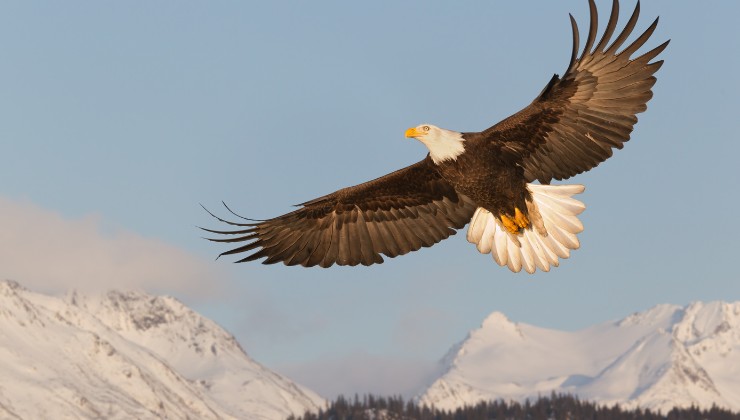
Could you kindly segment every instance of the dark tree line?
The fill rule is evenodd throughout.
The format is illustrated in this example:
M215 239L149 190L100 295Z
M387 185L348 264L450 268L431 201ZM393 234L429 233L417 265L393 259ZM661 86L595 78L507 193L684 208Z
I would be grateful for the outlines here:
M716 407L702 410L695 407L680 409L675 408L664 414L645 409L624 410L617 406L609 407L581 400L573 395L553 394L549 397L542 397L532 402L528 400L522 403L516 402L507 402L500 400L480 403L451 411L435 409L426 405L419 405L412 401L405 401L401 396L381 397L372 395L356 396L352 399L341 396L317 413L307 413L300 417L291 416L288 420L450 420L578 420L582 419L597 420L614 420L618 419L645 420L740 420L740 414Z

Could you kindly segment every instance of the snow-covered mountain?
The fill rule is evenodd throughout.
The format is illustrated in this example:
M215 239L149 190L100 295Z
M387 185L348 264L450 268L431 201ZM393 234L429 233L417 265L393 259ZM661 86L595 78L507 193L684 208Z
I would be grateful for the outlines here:
M634 314L620 321L601 324L575 332L552 330L510 321L505 315L495 311L461 343L453 347L443 361L443 374L418 398L421 402L448 409L489 399L522 400L556 392L576 394L582 399L609 404L619 403L624 408L640 407L663 410L694 405L709 408L713 404L733 410L740 410L740 303L692 303L687 306L660 305L641 313Z
M249 358L232 336L213 322L197 314L175 299L131 292L112 292L97 296L83 296L73 292L62 298L33 293L10 281L0 281L0 418L178 418L207 419L211 418L276 419L317 409L326 402L314 393L267 369Z

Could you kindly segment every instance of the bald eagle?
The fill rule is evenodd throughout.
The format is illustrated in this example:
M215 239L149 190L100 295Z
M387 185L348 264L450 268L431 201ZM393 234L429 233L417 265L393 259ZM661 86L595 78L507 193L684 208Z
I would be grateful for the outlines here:
M579 32L575 19L570 15L573 38L571 58L563 76L554 75L536 99L524 109L482 132L458 132L424 124L408 129L404 136L420 140L430 151L420 162L365 183L345 188L301 204L297 210L268 220L247 219L242 222L219 220L233 226L232 230L204 230L226 236L209 240L241 245L220 255L227 255L253 251L237 263L266 258L262 263L328 267L334 265L369 265L383 263L383 255L393 258L440 242L468 224L467 239L483 254L490 254L497 263L515 272L548 271L580 246L577 236L584 228L577 217L586 207L572 196L584 191L583 185L550 185L552 180L563 180L593 168L624 146L637 121L636 114L645 111L662 61L650 62L667 47L669 40L636 58L631 57L652 35L658 23L658 18L633 42L619 51L635 27L640 11L639 1L622 32L612 41L619 14L619 0L613 0L610 18L603 35L596 44L598 16L594 0L589 0L590 26L584 49L579 57Z

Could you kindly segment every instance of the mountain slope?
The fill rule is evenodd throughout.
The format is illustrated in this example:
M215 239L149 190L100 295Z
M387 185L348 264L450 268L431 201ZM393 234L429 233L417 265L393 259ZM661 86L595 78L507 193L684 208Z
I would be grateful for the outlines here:
M502 398L520 400L549 394L553 391L576 394L584 399L610 404L618 403L624 407L638 407L667 410L674 406L687 407L693 405L709 408L712 404L740 411L740 303L692 303L686 307L660 305L642 313L632 315L618 322L605 323L575 332L551 330L509 321L502 313L494 312L462 342L452 348L443 361L445 373L432 384L419 398L421 402L449 409L483 400Z
M233 337L213 322L197 314L173 298L130 292L112 292L99 296L83 296L73 293L62 299L29 292L12 281L0 281L0 418L226 418L275 419L316 409L325 403L319 396L258 364L247 356Z

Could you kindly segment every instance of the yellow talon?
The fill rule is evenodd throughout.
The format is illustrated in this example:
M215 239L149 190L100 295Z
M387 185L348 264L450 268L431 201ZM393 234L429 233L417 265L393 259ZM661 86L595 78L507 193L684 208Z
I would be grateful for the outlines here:
M515 216L514 220L518 227L522 228L523 229L528 227L530 223L527 217L517 208L515 208Z
M515 213L513 218L506 215L500 215L500 219L502 223L507 230L513 234L518 234L520 230L528 227L530 223L529 219L517 208L515 208Z
M515 222L514 221L514 220L505 215L501 215L500 218L504 226L509 232L513 234L517 234L519 230L519 228Z

